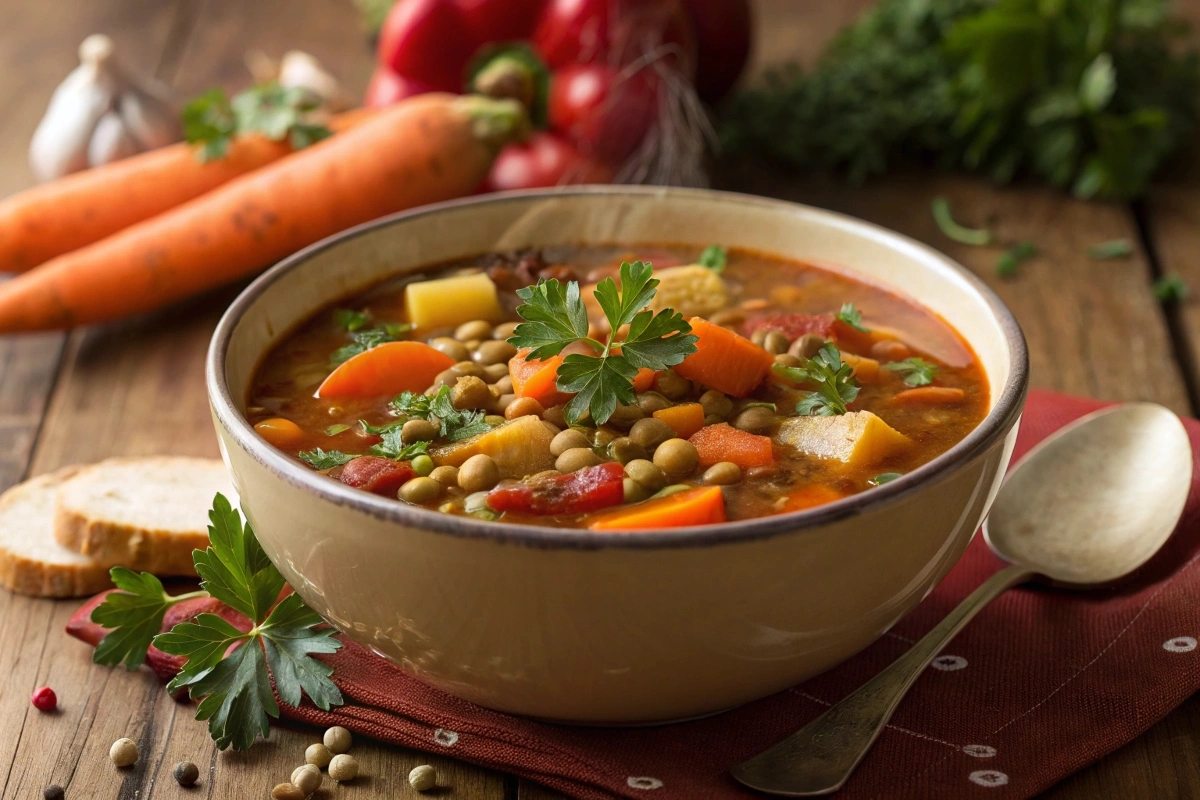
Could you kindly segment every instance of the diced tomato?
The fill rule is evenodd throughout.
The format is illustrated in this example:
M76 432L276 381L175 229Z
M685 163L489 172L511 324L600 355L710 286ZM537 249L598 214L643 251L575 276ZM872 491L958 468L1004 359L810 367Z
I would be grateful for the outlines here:
M779 331L793 340L810 333L819 335L828 340L832 338L834 318L828 315L813 315L791 313L787 314L760 314L751 316L743 323L744 332L748 336L760 329Z
M618 463L606 463L581 469L571 474L541 478L517 484L499 485L488 493L488 506L497 511L512 511L541 515L580 514L620 504L624 501L624 468Z
M362 456L351 461L344 466L338 477L341 482L349 486L384 496L394 497L401 486L416 475L409 462L396 462L385 458L373 456Z

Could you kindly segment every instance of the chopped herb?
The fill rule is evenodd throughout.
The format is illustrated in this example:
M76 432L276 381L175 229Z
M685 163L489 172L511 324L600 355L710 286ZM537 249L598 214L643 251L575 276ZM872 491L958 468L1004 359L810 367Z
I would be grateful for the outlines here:
M879 486L893 481L899 478L903 477L903 473L895 472L888 472L876 476L869 481L870 485L875 486Z
M802 367L773 366L775 373L792 382L799 384L809 382L817 385L817 390L803 393L802 398L795 408L796 413L802 416L833 416L848 413L847 405L854 401L860 390L853 378L853 368L841 360L840 351L832 344L826 343L815 357L806 360Z
M851 303L844 303L836 317L836 319L856 330L862 332L868 332L868 329L862 325L862 313Z
M902 374L905 385L912 387L924 386L932 383L938 368L918 357L911 357L902 361L885 364L883 368Z
M1020 264L1036 256L1037 252L1037 247L1029 241L1020 241L1007 249L997 260L996 273L1002 277L1010 277L1015 275Z
M364 434L371 435L381 435L386 431L402 426L406 420L403 419L389 422L379 426L372 425L365 420L360 419L359 422Z
M383 441L371 447L370 453L397 461L408 461L417 456L426 454L430 443L426 441L419 441L407 444L402 441L402 427L393 427L381 432Z
M331 355L331 364L336 366L360 354L381 344L398 340L402 335L412 330L412 326L405 323L385 323L368 329L356 331L352 333L353 342L340 348Z
M530 348L529 359L545 359L557 355L567 346L578 341L591 343L599 355L570 354L557 370L557 389L576 394L564 410L567 420L574 425L588 412L596 425L608 421L619 403L632 404L636 398L632 384L639 368L662 370L678 364L695 350L696 335L691 334L691 326L672 308L654 313L646 308L656 293L659 281L653 277L651 264L639 261L620 265L621 290L612 278L606 278L596 286L595 297L607 319L610 331L604 343L588 337L588 321L577 281L564 286L554 279L540 281L516 292L523 302L516 310L523 319L508 342L519 348ZM615 335L628 325L625 340L616 343Z
M727 250L723 247L719 245L710 245L702 251L697 263L717 273L723 273L727 265Z
M402 417L430 420L435 417L441 424L440 435L452 442L463 440L488 431L491 427L485 420L486 413L482 410L466 409L456 409L453 404L450 387L442 386L435 395L418 394L406 391L392 400L390 406L393 412Z
M991 233L986 229L976 229L968 228L956 222L953 217L948 199L943 196L938 196L932 202L931 208L934 220L941 232L946 236L954 241L967 245L982 246L988 245L991 241Z
M1133 252L1133 246L1130 240L1122 238L1101 243L1094 245L1088 249L1088 253L1091 258L1097 260L1102 260L1129 257Z
M325 470L344 465L358 456L341 452L337 450L326 451L318 447L313 450L300 452L298 456L301 460L318 470Z
M333 313L335 323L344 330L348 332L353 332L358 331L366 327L372 319L368 313L346 309L335 309Z
M1180 302L1188 297L1190 290L1189 286L1180 276L1172 274L1163 276L1156 280L1153 286L1154 293L1158 300L1165 303Z
M182 111L184 134L189 143L201 145L196 153L202 162L226 156L231 141L241 134L257 133L276 141L288 140L294 149L301 149L332 135L328 127L310 122L308 115L318 107L310 92L302 88L281 86L272 82L243 91L231 99L220 89L211 90L190 101Z
M335 436L351 429L350 425L341 423L337 424L331 425L324 429L324 434L328 436Z
M306 694L317 707L326 711L344 700L330 677L333 669L311 655L335 653L342 646L329 626L294 593L276 602L286 582L264 553L252 529L219 493L209 514L210 547L193 553L194 565L202 580L201 591L173 597L166 595L159 580L148 573L136 574L119 566L110 572L118 589L92 612L92 621L110 629L93 654L94 662L113 665L123 662L130 670L143 663L150 644L166 653L187 658L180 671L167 687L171 693L187 688L192 699L198 701L196 719L208 721L209 734L220 749L246 750L261 736L269 735L269 718L280 716L272 685L283 703L297 707ZM206 594L248 617L254 626L244 633L216 614L205 613L160 634L164 614L171 605Z

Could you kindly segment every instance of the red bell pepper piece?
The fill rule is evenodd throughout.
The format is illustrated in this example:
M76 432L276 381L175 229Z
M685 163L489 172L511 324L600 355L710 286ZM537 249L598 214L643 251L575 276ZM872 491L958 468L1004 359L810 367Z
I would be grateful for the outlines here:
M409 462L395 462L383 457L371 456L362 456L347 463L337 477L344 484L380 495L394 497L401 486L416 475Z
M743 324L744 333L749 336L760 329L779 331L792 340L809 333L820 335L827 340L832 339L834 318L829 315L812 315L793 313L785 314L760 314L750 316Z
M487 498L488 506L497 511L512 511L540 515L582 514L624 502L624 469L618 463L606 463L581 469L573 473L536 479L516 484L499 485L490 491Z

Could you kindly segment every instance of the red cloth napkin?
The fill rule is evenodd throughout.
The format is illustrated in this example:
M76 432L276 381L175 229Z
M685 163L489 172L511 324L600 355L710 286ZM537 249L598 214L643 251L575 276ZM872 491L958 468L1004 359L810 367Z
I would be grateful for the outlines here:
M876 798L1010 798L1031 796L1136 737L1200 687L1200 569L1200 493L1195 484L1181 525L1167 547L1121 589L1078 594L1023 588L1009 591L979 615L916 683L892 721L839 797L869 800ZM521 775L576 798L648 798L652 800L717 800L759 797L730 778L729 768L790 734L894 660L1000 565L978 536L956 568L916 610L870 648L844 664L792 689L709 719L654 728L610 729L560 727L486 710L429 688L353 643L328 659L347 703L327 713L309 705L282 708L285 717L321 726L340 724L359 734ZM1041 392L1031 394L1016 452L1018 457L1053 430L1105 404ZM94 644L103 632L86 620L98 597L78 612L67 630ZM212 600L177 606L168 624L214 607ZM152 651L150 664L166 678L179 663ZM1200 422L1187 421L1194 450L1200 451Z

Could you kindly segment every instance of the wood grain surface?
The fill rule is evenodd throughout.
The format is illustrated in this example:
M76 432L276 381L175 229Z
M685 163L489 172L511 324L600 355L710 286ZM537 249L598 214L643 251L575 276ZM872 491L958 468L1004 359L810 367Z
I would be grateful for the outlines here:
M1164 310L1152 293L1153 278L1169 270L1200 283L1200 170L1178 170L1140 207L1082 203L1050 191L1024 187L999 189L974 179L921 173L851 189L835 182L740 168L718 176L718 185L832 207L887 225L944 250L988 281L1017 314L1029 340L1035 385L1101 398L1153 400L1193 415L1200 340L1200 304ZM0 591L0 720L0 800L35 798L48 783L60 783L74 798L264 798L272 785L285 780L319 732L296 726L277 726L270 739L245 754L217 753L189 705L170 700L153 676L92 666L86 648L61 633L76 603L27 599ZM231 287L154 316L74 333L0 339L0 488L57 466L117 455L164 453L216 455L204 392L202 363L212 326L239 287ZM0 140L0 196L26 186L25 148L51 90L75 63L75 48L85 35L102 30L115 39L119 57L134 69L156 73L186 97L216 84L238 89L249 81L242 60L251 47L275 56L292 47L311 51L358 92L373 66L371 53L350 0L0 0L0 107L7 109ZM1200 798L1200 700L1194 698L1135 741L1047 793L1054 800L1104 798ZM419 763L434 763L447 789L439 796L489 800L549 800L560 796L529 782L395 747L360 741L354 749L366 777L336 792L347 799L413 797L404 778ZM814 3L791 0L758 0L758 68L788 58L812 59L833 32L868 4L865 0ZM1041 254L1010 281L995 277L996 249L966 248L942 238L927 212L932 197L947 195L963 222L990 224L1002 240L1036 240ZM108 746L121 735L138 740L142 757L135 769L117 773L107 759ZM1125 237L1140 244L1132 258L1094 263L1085 249L1099 241ZM60 710L49 716L31 710L28 693L46 683L59 690ZM186 793L170 778L174 762L187 758L202 769L199 788ZM1190 0L1185 9L1199 19L1200 0Z

